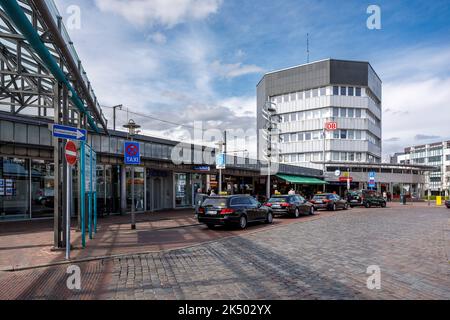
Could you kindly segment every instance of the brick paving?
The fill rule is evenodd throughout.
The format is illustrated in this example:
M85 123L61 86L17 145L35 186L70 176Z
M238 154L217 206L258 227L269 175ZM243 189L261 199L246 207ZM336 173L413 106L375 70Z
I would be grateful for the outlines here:
M62 266L10 273L0 273L0 287L8 289L0 291L0 299L124 299L131 300L199 299L206 300L225 299L229 300L242 299L450 299L450 266L449 262L450 234L450 210L417 204L405 207L395 205L390 209L356 209L297 221L301 223L278 224L274 227L261 226L236 237L237 231L219 230L213 232L233 235L235 237L206 242L202 245L181 249L144 254L137 254L79 264L83 271L83 290L79 292L68 291L65 286L67 266ZM366 270L369 265L380 265L382 274L382 290L372 291L366 288L367 277ZM192 227L198 232L211 232L203 227Z

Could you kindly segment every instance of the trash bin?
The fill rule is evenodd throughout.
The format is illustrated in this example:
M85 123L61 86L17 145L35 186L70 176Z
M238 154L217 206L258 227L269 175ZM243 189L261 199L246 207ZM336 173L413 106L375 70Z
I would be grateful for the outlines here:
M402 204L405 205L407 204L407 199L406 195L402 195Z

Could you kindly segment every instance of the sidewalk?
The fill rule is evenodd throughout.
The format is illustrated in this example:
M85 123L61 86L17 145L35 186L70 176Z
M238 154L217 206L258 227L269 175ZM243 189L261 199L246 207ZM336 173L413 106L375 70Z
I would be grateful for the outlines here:
M87 235L86 248L81 250L81 233L75 230L76 220L72 220L71 241L73 248L71 255L72 261L92 257L98 257L147 251L154 251L182 247L196 239L181 236L186 232L185 228L191 228L198 225L193 210L185 210L181 211L169 211L154 213L137 214L137 231L130 230L130 216L112 216L98 219L98 232L91 241ZM0 224L0 270L7 270L63 262L65 258L65 251L52 251L53 245L53 220L39 221L8 222Z

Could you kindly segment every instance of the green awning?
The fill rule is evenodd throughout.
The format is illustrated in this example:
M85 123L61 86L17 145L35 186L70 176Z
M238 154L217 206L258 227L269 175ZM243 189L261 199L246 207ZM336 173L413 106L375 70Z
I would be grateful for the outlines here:
M277 175L277 177L286 181L292 184L309 185L321 185L328 184L328 183L324 181L317 178L306 177L298 176L287 175L283 175L279 174L281 175Z

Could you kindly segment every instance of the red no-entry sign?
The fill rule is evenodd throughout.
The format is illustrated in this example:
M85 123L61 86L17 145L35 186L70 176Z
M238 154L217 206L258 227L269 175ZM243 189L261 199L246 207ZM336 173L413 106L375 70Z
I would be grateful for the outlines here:
M76 163L78 158L77 155L77 147L74 142L70 141L68 141L65 148L65 156L66 160L69 165L74 166Z

